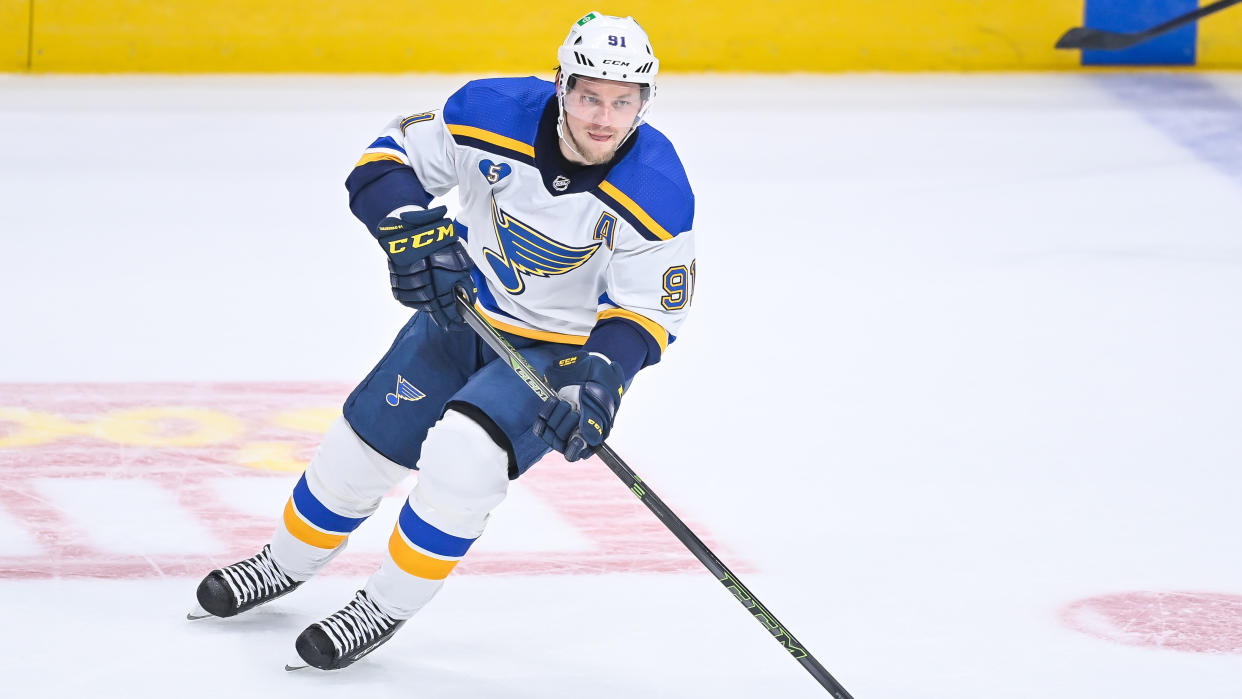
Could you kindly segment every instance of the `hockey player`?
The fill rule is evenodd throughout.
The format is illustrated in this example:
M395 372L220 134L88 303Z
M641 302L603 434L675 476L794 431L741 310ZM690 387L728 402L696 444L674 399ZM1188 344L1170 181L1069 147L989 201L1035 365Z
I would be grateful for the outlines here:
M375 511L384 495L413 468L420 474L391 534L386 558L350 603L304 630L294 644L305 664L329 671L347 666L380 645L432 598L484 528L489 513L506 495L507 485L553 448L571 462L588 456L609 435L621 398L640 369L658 362L687 313L694 286L693 196L677 154L667 138L643 121L656 96L657 61L644 30L632 19L591 13L576 21L560 50L555 83L531 77L477 80L464 85L441 109L395 118L370 145L346 181L351 209L373 234L387 257L394 298L417 310L380 361L353 391L289 499L271 543L249 559L210 572L196 590L203 615L232 616L286 594L314 575L343 549L350 533ZM453 296L458 286L467 291L477 309L541 371L558 394L543 403L462 321ZM456 188L461 205L454 220L431 200Z

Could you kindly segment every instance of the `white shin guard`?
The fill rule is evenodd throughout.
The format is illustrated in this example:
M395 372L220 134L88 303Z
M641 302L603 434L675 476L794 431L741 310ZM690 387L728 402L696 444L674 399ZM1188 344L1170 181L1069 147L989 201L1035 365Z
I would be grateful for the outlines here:
M508 485L508 455L478 423L461 413L450 410L430 430L422 448L416 485L407 502L419 519L443 533L459 538L474 539L483 533L489 513L506 497ZM397 564L390 554L366 585L366 593L383 611L397 618L409 618L427 603L443 585L443 579L430 579L408 573Z
M306 471L307 487L315 498L334 513L351 518L369 517L378 507L385 493L410 474L410 470L385 458L360 439L343 417L338 417L331 425ZM271 553L278 565L295 580L307 580L345 548L345 542L333 549L320 548L304 542L292 535L282 522L277 528L272 540Z

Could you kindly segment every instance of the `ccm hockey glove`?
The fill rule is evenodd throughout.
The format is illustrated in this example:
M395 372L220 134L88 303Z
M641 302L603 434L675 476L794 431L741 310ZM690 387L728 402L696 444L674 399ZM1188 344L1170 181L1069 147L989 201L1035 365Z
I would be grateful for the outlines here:
M545 376L556 395L547 399L538 414L533 431L555 450L561 452L570 462L590 456L604 441L610 432L624 388L624 375L619 366L599 353L577 352L555 361Z
M446 207L440 206L424 211L409 211L381 220L376 228L375 234L389 259L390 281L394 297L405 306L429 313L441 328L463 327L463 321L456 306L454 286L460 285L468 292L473 303L475 291L470 275L471 261L456 237L452 221L446 218Z

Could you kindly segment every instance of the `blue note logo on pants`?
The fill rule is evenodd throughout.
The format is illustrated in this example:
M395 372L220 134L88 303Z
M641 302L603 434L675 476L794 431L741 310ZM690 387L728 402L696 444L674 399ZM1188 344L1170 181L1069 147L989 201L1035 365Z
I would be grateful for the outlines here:
M393 407L397 407L401 400L416 401L424 398L426 394L421 391L406 380L401 375L397 375L397 386L395 392L387 394L385 398L387 404Z

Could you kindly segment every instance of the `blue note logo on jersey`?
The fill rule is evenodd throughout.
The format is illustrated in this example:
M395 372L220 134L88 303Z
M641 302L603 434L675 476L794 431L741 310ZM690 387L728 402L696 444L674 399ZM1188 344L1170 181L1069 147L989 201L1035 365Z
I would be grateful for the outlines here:
M484 256L506 290L512 294L519 294L526 290L522 275L544 277L564 274L584 265L600 246L599 242L586 247L572 247L554 240L504 212L498 205L493 195L491 204L493 223L500 249L500 253L487 248L483 249Z
M497 164L487 158L479 163L479 169L487 181L491 184L495 184L512 172L511 166L506 163Z
M426 394L414 386L400 375L397 375L397 386L395 392L387 394L385 399L388 405L395 407L399 405L401 400L416 401L424 398Z

